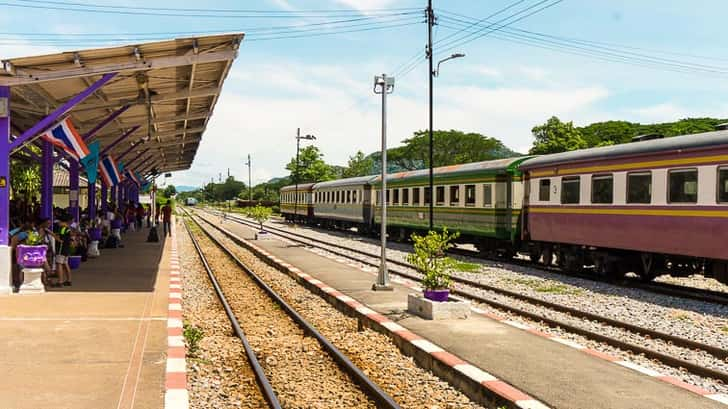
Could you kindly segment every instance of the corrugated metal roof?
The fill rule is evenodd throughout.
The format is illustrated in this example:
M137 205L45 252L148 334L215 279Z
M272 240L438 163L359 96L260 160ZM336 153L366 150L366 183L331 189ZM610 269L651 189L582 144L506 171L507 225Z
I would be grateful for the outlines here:
M468 174L491 170L505 170L514 163L522 161L525 157L499 159L495 160L453 165L433 168L433 173L435 177L439 177L460 174ZM387 181L399 182L410 179L416 179L429 177L429 169L400 172L387 175ZM378 176L373 182L381 183L381 176Z
M117 76L70 112L74 124L81 134L87 133L116 110L126 105L131 107L87 142L99 140L103 149L125 132L138 125L139 129L110 152L117 155L129 148L133 148L126 161L148 148L149 159L158 162L157 169L162 172L186 169L190 167L223 85L244 35L240 33L233 33L137 44L108 48L83 50L47 55L4 60L0 72L0 85L11 85L11 118L15 134L28 129L47 114L85 89L104 74L118 72ZM142 138L148 134L147 96L151 96L152 126L150 140L142 144Z
M56 165L53 171L53 187L62 187L69 188L70 176L69 171L60 166ZM79 188L87 188L88 184L87 178L79 177Z
M619 157L653 153L695 149L728 144L728 130L678 136L659 139L628 143L617 145L579 150L540 156L527 160L520 165L520 169L527 169L566 163L611 159Z
M310 191L314 185L314 183L300 183L302 184L298 184L298 190L299 192ZM296 189L296 185L288 185L290 186L285 186L280 189L281 192L295 191Z

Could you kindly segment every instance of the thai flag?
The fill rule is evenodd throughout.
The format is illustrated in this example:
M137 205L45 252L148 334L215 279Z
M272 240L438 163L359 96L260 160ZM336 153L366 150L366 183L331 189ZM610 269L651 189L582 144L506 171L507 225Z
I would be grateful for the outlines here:
M111 156L107 155L102 160L100 164L100 170L101 176L104 182L108 186L115 186L121 182L121 176L118 170L118 168L114 160Z
M77 131L71 122L71 117L67 117L46 131L42 136L43 139L62 149L77 160L83 159L90 153L89 149L81 136Z
M141 183L137 177L131 169L127 169L124 174L125 178L127 178L129 179L139 187L141 186Z

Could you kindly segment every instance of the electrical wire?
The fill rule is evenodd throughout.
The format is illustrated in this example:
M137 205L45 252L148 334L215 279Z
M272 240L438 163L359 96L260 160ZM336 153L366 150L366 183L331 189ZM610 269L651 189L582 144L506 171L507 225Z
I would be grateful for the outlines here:
M446 41L462 32L471 27L477 26L481 23L506 11L522 3L527 0L518 0L503 8L477 21L472 23L468 26L441 39L433 42L434 44L438 44Z
M619 62L653 68L662 68L680 72L694 72L718 74L728 73L728 67L696 63L634 52L629 50L620 49L614 46L608 46L598 45L592 42L518 29L504 29L499 35L498 39L507 41L511 40L522 44L535 46L556 51L567 52L572 54L590 57L598 57L602 61ZM462 29L462 24L453 26L450 18L444 16L443 20L445 28L456 30Z
M23 0L14 0L26 4L0 2L1 6L33 9L103 14L166 17L222 18L326 18L350 16L354 13L366 13L372 16L382 17L391 14L393 10L399 13L402 9L379 9L382 11L348 10L289 11L279 10L274 11L256 10L242 10L228 11L218 14L203 14L209 10L195 9L185 9L179 8L169 9L122 6L110 6L53 1Z

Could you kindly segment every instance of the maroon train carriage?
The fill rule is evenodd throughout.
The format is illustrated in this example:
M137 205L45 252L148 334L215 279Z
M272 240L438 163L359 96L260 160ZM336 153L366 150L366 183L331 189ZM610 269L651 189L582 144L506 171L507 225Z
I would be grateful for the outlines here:
M532 260L547 263L553 261L569 270L579 270L591 264L597 273L617 278L633 271L648 281L661 274L680 276L701 273L728 284L728 131L717 131L541 156L529 160L520 165L526 179L525 217L523 221L522 238L528 243Z
M280 205L281 213L286 221L291 221L297 220L309 222L314 218L313 194L313 183L306 183L304 184L286 186L280 189ZM296 201L296 194L298 197Z

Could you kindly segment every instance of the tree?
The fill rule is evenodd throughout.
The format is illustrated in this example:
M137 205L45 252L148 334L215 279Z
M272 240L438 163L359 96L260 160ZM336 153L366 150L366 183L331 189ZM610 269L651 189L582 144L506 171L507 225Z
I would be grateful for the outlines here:
M534 144L530 151L531 154L548 154L569 151L586 148L587 144L578 129L574 127L572 122L563 123L557 117L553 116L544 125L535 126L532 130L535 140Z
M323 161L323 154L314 146L308 146L300 149L298 168L298 175L299 173L298 183L311 183L325 181L334 179L336 176L334 169ZM291 179L294 184L296 181L296 157L293 157L290 162L286 165L286 169L291 172Z
M164 196L169 197L175 196L177 192L175 186L173 185L168 185L164 190Z
M365 156L362 151L358 151L354 156L350 156L347 166L343 171L342 176L347 178L350 177L365 176L373 174L374 160L370 157Z
M444 131L436 129L433 133L434 146L433 151L433 161L435 167L455 164L476 162L518 156L519 154L509 149L498 139L471 132L467 133L455 130ZM388 160L393 166L402 170L412 170L425 168L429 166L429 136L427 131L417 131L411 138L404 140L404 146L388 150Z
M222 183L214 184L213 191L213 195L215 200L220 201L224 201L234 199L242 192L246 189L246 185L242 182L235 180L233 176L228 176L226 180Z

